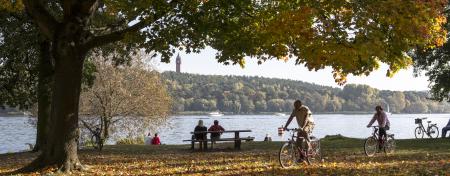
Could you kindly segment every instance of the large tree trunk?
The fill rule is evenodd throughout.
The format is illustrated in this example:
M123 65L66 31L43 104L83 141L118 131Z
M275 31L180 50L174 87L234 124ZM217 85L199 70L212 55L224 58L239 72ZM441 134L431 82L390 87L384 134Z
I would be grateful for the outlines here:
M48 124L47 142L45 146L41 148L42 152L38 158L29 165L18 172L28 172L50 166L54 166L58 167L60 171L67 172L71 170L81 168L77 153L77 141L79 136L78 119L79 98L81 87L81 83L83 63L85 56L85 52L78 47L74 42L75 35L72 35L74 30L67 28L67 30L61 30L52 43L52 48L51 53L55 61L54 74L53 76L54 80L52 90L52 98L51 115Z
M47 126L51 111L51 89L53 78L53 72L51 63L50 42L48 41L42 41L40 44L40 53L38 69L39 69L38 80L38 90L37 94L38 100L38 111L37 132L36 143L34 147L33 151L37 152L38 151L45 147L46 142Z
M76 168L80 165L77 153L77 142L79 135L78 130L78 116L79 98L81 87L82 68L85 55L75 46L73 46L73 40L63 40L66 38L63 38L56 43L53 51L53 55L55 58L55 68L54 83L52 99L52 107L50 132L48 136L48 145L43 152L44 162L47 164L56 164L63 171L69 171L72 169Z

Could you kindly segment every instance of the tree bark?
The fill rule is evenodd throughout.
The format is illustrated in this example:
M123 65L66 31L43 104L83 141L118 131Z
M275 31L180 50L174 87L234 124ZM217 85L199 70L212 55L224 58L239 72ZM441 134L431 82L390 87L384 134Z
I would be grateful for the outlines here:
M109 138L109 132L110 120L108 120L108 117L104 117L104 121L103 126L104 124L103 131L104 129L103 133L103 137L106 141L107 138Z
M51 63L50 42L48 41L42 41L40 44L40 53L38 69L39 69L38 78L38 90L37 94L38 100L38 111L37 130L36 143L33 149L34 152L40 151L41 149L45 147L46 142L47 138L47 126L51 111L51 88L53 79L52 74L53 76L53 71Z
M55 68L54 83L52 99L52 108L50 128L50 132L48 136L48 145L43 152L44 163L49 164L56 164L63 171L69 171L73 169L78 168L80 164L77 153L77 140L79 136L78 131L78 116L79 98L81 87L81 82L83 63L85 55L84 52L80 51L73 43L73 37L68 37L69 41L64 35L72 33L68 31L64 31L61 38L57 38L53 51L53 57L55 57Z
M51 101L51 113L50 118L47 124L48 126L46 145L40 148L42 152L37 159L27 166L17 171L20 172L26 172L35 171L42 168L50 166L54 166L58 167L60 171L69 172L74 169L81 169L82 167L79 161L77 153L77 141L79 136L78 121L79 97L81 89L81 83L83 64L86 54L84 50L79 49L80 47L73 42L77 39L76 29L70 28L66 25L55 36L52 42L52 47L51 52L55 62Z

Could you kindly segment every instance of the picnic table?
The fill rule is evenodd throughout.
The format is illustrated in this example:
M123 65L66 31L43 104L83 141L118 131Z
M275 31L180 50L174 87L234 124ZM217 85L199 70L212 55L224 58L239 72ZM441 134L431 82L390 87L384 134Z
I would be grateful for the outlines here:
M195 132L191 132L191 134L199 134L218 133L234 133L234 138L225 138L215 139L211 139L201 140L203 139L198 140L194 138L189 140L182 140L185 141L190 141L191 143L191 148L193 151L195 144L195 142L199 142L200 146L200 150L207 149L208 149L208 142L211 142L211 149L212 149L215 142L218 141L234 141L234 149L235 149L239 150L241 147L241 140L250 141L254 140L254 137L240 137L240 133L247 132L251 132L251 130L227 130L225 131L213 131Z

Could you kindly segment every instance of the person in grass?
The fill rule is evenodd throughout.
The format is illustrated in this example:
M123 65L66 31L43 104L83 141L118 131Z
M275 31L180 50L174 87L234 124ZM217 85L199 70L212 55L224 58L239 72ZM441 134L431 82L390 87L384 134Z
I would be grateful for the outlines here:
M448 130L449 132L450 130L450 118L446 126L442 128L442 132L441 135L442 133L442 138L445 138Z
M151 143L153 145L161 145L160 139L157 132L156 134L155 132L155 135L152 140Z
M149 131L146 137L145 135L145 145L151 145L152 139L153 139L151 134Z

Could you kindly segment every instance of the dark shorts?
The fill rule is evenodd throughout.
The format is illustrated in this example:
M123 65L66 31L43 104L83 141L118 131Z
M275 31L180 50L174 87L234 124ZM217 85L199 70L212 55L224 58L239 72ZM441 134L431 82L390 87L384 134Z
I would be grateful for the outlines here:
M379 134L380 140L382 136L386 136L386 134L387 136L386 131L388 129L381 127L379 129Z

